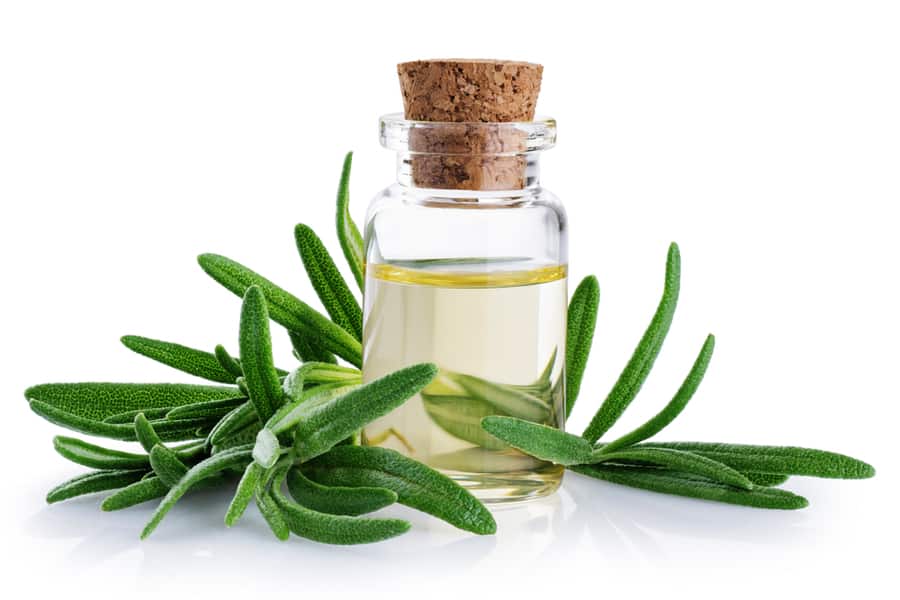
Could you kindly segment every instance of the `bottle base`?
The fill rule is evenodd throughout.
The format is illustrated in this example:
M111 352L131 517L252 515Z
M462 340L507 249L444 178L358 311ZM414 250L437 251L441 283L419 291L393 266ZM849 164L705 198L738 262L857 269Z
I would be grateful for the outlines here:
M509 504L541 498L553 494L560 486L564 472L564 467L557 465L549 465L541 469L498 473L478 473L447 470L441 470L444 474L469 491L481 501L487 504Z

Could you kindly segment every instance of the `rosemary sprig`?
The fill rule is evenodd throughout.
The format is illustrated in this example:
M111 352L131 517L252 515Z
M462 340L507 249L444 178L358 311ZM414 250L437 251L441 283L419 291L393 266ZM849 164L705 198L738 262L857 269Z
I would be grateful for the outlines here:
M673 318L680 286L680 252L673 242L668 253L664 291L655 315L620 376L581 437L509 416L487 416L482 419L482 428L496 438L531 456L563 465L580 474L614 483L658 492L763 508L796 509L808 506L806 499L772 487L782 484L792 475L854 479L874 476L874 467L857 459L827 451L794 447L758 446L696 442L644 442L661 431L683 411L702 381L713 353L715 338L709 334L683 383L670 402L657 414L638 428L608 443L596 442L613 425L636 396L660 350ZM576 318L583 320L579 310Z

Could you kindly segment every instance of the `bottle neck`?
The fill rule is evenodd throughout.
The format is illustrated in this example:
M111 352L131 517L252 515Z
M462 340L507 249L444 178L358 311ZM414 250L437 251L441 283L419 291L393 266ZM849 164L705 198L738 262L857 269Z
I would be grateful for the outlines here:
M404 187L452 191L514 192L537 188L540 183L539 152L500 154L453 154L397 152L396 173L398 183Z
M406 120L400 115L384 115L380 121L380 139L383 146L397 151L397 179L399 184L407 187L452 192L468 192L497 193L529 190L539 186L539 153L554 146L556 137L556 122L548 118L527 122L439 122Z

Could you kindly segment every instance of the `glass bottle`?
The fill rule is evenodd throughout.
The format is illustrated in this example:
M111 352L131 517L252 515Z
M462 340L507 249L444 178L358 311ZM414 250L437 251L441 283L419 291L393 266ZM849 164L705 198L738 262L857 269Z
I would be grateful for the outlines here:
M565 416L564 375L567 296L567 225L563 205L539 183L539 153L554 146L557 126L551 118L519 123L454 123L405 120L402 115L387 115L380 120L381 145L397 152L397 180L371 201L365 223L366 274L364 296L363 377L366 382L402 367L421 362L435 362L442 371L425 390L388 415L365 427L362 443L390 447L446 473L485 501L509 501L548 495L560 485L563 468L527 456L503 444L480 427L480 419L489 414L511 415L563 429Z

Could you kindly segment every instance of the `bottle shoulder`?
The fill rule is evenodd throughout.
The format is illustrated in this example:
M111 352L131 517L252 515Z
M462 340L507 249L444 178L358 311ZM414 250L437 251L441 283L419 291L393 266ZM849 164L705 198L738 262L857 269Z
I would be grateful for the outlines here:
M378 214L384 218L384 213L402 214L407 217L409 213L421 213L425 216L432 208L450 214L455 211L464 211L474 219L489 212L495 218L497 213L515 215L521 210L528 212L548 212L554 214L562 224L566 219L565 207L559 197L549 190L541 186L536 186L513 193L503 192L480 192L445 190L430 190L406 186L395 183L384 188L374 196L368 205L365 222L369 224Z
M428 190L395 184L384 189L373 198L368 209L364 229L368 262L375 263L396 261L462 259L467 261L499 258L507 262L515 256L518 262L544 266L567 263L567 219L564 207L558 197L546 189L536 186L512 194L508 193Z

